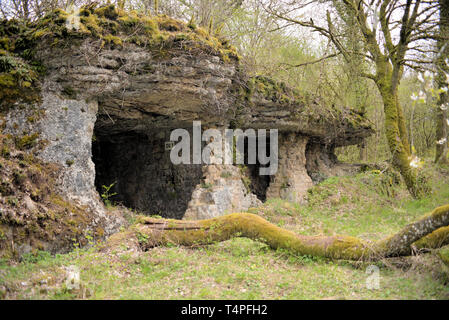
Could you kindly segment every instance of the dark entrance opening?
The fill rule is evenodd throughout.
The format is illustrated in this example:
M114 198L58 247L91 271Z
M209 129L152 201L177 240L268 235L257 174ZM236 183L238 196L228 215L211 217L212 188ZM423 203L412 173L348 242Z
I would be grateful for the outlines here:
M150 130L133 131L119 130L107 130L109 126L98 125L98 120L94 130L94 139L92 149L93 160L96 168L96 177L95 182L97 190L100 194L104 193L104 186L112 186L110 193L117 193L110 200L149 215L159 215L167 218L182 219L186 210L195 186L200 183L202 172L201 165L174 165L170 160L170 151L166 147L166 142L169 141L171 129L167 128L154 128Z
M249 187L250 191L256 195L258 199L264 202L266 201L267 196L266 196L269 185L272 178L270 175L260 175L260 168L269 166L267 165L262 165L259 161L258 152L259 154L259 147L262 142L261 140L257 139L256 154L256 164L249 164L249 151L248 142L249 138L245 137L244 163L246 164L247 170L246 172L249 179ZM266 155L270 155L270 139L268 134L265 141L266 145Z

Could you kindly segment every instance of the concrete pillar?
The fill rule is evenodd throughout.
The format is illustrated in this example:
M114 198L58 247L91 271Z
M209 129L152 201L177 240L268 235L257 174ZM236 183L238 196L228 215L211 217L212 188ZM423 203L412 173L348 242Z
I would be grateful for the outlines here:
M267 198L280 198L291 201L299 202L303 202L308 189L313 186L312 180L309 176L306 169L306 159L305 152L308 140L308 137L303 136L296 133L286 133L279 136L279 160L278 171L271 181L267 191Z

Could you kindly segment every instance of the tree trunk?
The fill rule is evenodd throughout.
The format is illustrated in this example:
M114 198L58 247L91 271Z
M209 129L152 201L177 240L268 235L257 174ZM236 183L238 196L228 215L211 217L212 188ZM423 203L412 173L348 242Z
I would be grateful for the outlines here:
M398 125L399 131L403 145L407 153L410 155L412 154L411 145L409 141L407 133L406 124L404 113L402 106L399 101L398 93L396 90L394 93L395 98L395 102L398 115Z
M395 80L393 73L393 69L387 57L380 57L376 63L376 77L375 82L378 88L382 98L384 106L385 120L385 126L386 136L392 157L393 161L393 166L400 172L410 194L415 198L420 198L426 195L430 189L426 182L424 181L418 183L417 175L417 171L411 167L411 152L407 134L403 110L399 102L397 90L399 83L399 77Z
M448 144L447 140L448 134L446 119L448 118L447 110L442 110L437 106L435 117L436 125L436 135L437 141L436 146L435 163L445 164L449 164L448 153ZM442 98L443 94L440 97L440 101L448 100L447 98L445 99Z
M408 139L401 134L400 125L400 117L398 111L400 108L397 103L397 100L394 93L391 93L390 86L378 83L378 85L384 104L386 136L392 156L393 162L393 166L400 172L411 195L416 198L422 197L426 192L427 186L418 185L417 180L417 173L410 165L411 159L408 145L404 145L404 141L408 143Z
M407 226L396 234L378 242L371 242L348 236L309 236L299 235L271 224L259 216L247 213L236 213L208 220L188 221L157 219L142 217L137 224L126 231L111 236L103 249L112 250L125 246L136 246L143 250L158 246L170 244L186 246L193 246L206 245L228 240L234 237L245 237L268 244L273 249L285 249L297 254L325 257L332 259L357 260L371 261L387 257L410 255L414 249L439 248L449 243L449 204L435 210L418 221Z
M438 89L446 88L449 86L446 76L449 75L449 67L444 60L449 59L449 0L439 0L440 10L440 38L437 46L440 53L436 61L437 73L436 82ZM436 144L436 148L435 163L449 163L447 155L448 151L448 144L447 140L448 136L448 125L447 121L448 117L447 110L443 110L441 106L449 103L448 93L443 92L439 96L435 117L436 125L436 138L439 143Z

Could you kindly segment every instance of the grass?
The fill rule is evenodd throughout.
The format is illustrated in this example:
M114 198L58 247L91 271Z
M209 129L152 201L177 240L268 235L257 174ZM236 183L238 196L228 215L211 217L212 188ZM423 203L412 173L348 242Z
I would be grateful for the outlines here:
M307 256L298 256L282 251L274 251L263 244L245 238L237 238L224 242L200 248L160 247L144 252L127 251L111 254L99 253L94 246L89 249L76 249L68 254L52 256L47 253L28 255L19 263L0 261L0 297L8 299L341 299L449 299L449 270L440 260L435 252L404 258L390 259L378 262L380 281L380 289L367 289L366 282L369 276L366 263L329 260ZM260 208L249 210L283 227L302 234L344 234L371 239L378 239L394 232L435 207L446 203L449 196L449 183L441 183L437 185L436 181L449 181L435 174L435 192L426 199L414 200L409 197L401 184L391 184L388 191L384 187L383 176L365 173L352 177L331 178L316 186L310 192L307 206L275 199L269 201ZM71 289L66 283L68 267L73 265L79 267L81 284L79 289Z

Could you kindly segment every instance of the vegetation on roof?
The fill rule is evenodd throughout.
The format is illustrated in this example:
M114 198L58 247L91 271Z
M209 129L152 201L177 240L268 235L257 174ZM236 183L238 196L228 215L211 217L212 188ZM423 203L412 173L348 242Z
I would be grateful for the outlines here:
M121 46L125 43L131 43L148 48L150 50L162 47L169 49L176 47L185 50L201 50L207 53L220 56L225 62L229 62L233 59L238 60L238 56L234 47L230 45L228 41L215 34L211 34L203 28L198 27L194 24L177 20L165 15L148 16L134 11L125 11L112 5L103 6L97 8L95 4L83 6L78 12L68 12L58 9L51 12L38 21L33 27L32 36L35 39L51 38L55 44L68 38L78 38L95 37L103 40L105 45Z
M239 59L235 48L230 45L228 41L196 25L192 22L186 23L172 18L165 15L147 16L134 11L127 12L112 5L102 6L97 8L95 4L83 6L79 11L69 12L59 9L54 10L35 22L28 22L16 20L0 20L0 108L4 108L18 101L33 102L39 100L39 75L45 72L43 65L35 56L36 45L43 42L53 47L64 46L71 42L91 37L101 39L102 46L121 47L127 44L134 44L155 52L155 58L163 58L175 54L178 50L190 52L194 54L204 53L219 56L226 64Z
M37 88L38 76L40 69L38 64L32 61L32 50L26 37L22 37L26 32L27 28L26 24L16 20L0 20L0 108L2 109L6 106L10 105L15 102L20 98L26 102L32 102L39 98L34 88Z

